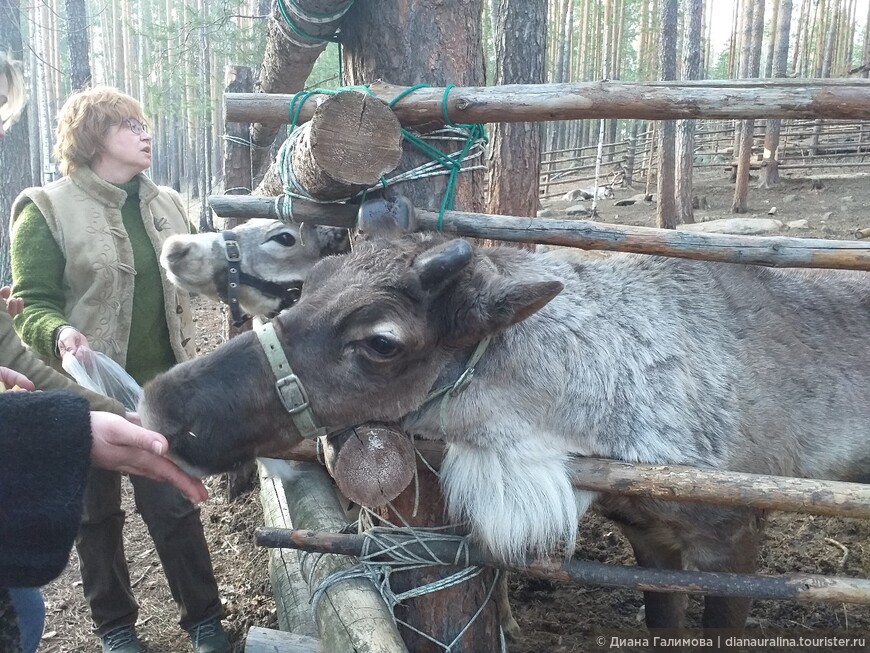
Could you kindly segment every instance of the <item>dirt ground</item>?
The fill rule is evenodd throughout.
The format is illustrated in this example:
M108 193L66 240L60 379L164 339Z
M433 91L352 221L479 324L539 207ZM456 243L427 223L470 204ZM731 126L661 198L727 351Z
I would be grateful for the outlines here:
M508 645L511 653L560 653L611 650L612 637L641 638L646 634L642 621L642 596L637 592L547 582L513 575L510 590L512 606L523 632L518 642ZM226 611L226 626L239 652L243 649L243 638L250 626L278 627L268 576L266 551L253 546L253 529L263 522L256 490L228 504L224 478L208 479L211 497L202 508L202 517ZM870 522L799 515L773 514L770 521L761 555L761 572L775 574L794 571L864 578L870 577ZM750 216L766 217L770 207L777 207L775 218L784 222L807 218L810 230L785 232L781 234L854 240L854 230L870 226L870 178L827 180L818 189L805 177L787 178L776 190L750 190ZM125 532L125 546L135 593L141 605L138 629L150 652L161 653L190 650L186 636L178 627L174 606L147 530L133 507L129 483L124 489L128 520ZM824 637L867 637L865 643L855 647L841 647L828 642L799 649L825 651L870 650L870 608L851 605L759 601L754 604L746 636ZM66 572L45 589L47 609L46 631L40 652L99 651L81 593L77 559L74 552ZM627 543L617 529L599 517L589 516L583 521L577 553L578 558L613 563L633 563ZM696 194L705 196L711 208L696 212L696 221L728 217L733 190L724 173L708 175L696 180ZM641 202L629 207L614 207L611 200L603 200L598 206L600 221L637 225L653 225L654 206ZM200 350L207 351L223 341L223 310L200 302L197 308ZM735 650L799 650L783 644L769 648L750 646ZM644 189L616 189L616 198L630 197ZM699 600L690 599L690 615L698 619ZM614 650L645 650L635 643ZM568 203L552 202L557 209Z

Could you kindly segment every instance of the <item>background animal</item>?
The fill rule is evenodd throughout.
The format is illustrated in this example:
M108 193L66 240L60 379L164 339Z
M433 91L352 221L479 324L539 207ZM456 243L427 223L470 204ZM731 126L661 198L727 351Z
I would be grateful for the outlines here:
M605 199L611 199L615 197L611 185L591 187L581 189L575 189L567 192L564 197L565 200L571 202L580 200Z
M322 256L347 251L349 244L347 230L304 224L286 224L277 220L253 219L231 230L239 246L241 257L239 264L243 279L239 294L241 309L251 315L271 315L286 307L285 296L297 297L303 281L309 270ZM173 236L166 240L159 260L172 282L189 291L201 294L215 301L227 301L227 271L226 242L221 232ZM255 280L245 282L244 277ZM296 291L286 296L286 291Z
M565 465L571 454L816 478L866 481L870 446L870 356L864 343L870 324L870 284L865 273L783 270L620 254L574 263L550 255L503 247L485 248L435 234L402 234L381 224L347 256L326 258L312 269L299 303L273 320L291 366L308 393L315 416L329 428L373 420L401 422L405 431L448 443L440 478L452 519L468 523L473 538L507 560L574 545L578 516L594 504L623 528L642 566L752 572L763 516L748 509L708 507L574 491ZM168 435L175 457L205 473L223 471L243 459L272 452L300 438L275 396L273 377L255 334L243 334L206 356L174 368L144 388L143 423ZM741 598L707 597L702 623L707 628L742 628L750 602ZM678 595L646 593L646 621L651 628L679 628L684 604ZM426 401L430 390L455 382L483 337L494 337L465 390L445 400Z

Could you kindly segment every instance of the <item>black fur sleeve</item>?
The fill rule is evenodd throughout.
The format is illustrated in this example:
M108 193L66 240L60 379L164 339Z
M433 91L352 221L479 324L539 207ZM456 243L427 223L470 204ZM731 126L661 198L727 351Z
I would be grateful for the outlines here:
M91 443L89 406L85 399L66 390L28 393L0 392L0 587L42 586L59 575L66 565L81 517L83 494L88 472Z

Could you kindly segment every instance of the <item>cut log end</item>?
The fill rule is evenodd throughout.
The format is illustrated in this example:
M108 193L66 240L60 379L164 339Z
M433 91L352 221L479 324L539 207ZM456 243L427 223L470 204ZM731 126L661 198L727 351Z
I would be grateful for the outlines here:
M329 436L324 441L324 457L327 468L333 477L340 492L348 499L360 505L372 508L383 506L397 497L413 480L416 462L414 448L409 437L394 427L378 424L364 424Z
M375 185L382 176L398 167L402 152L401 125L391 109L375 98L358 92L346 91L329 97L318 106L311 121L304 128L305 132L294 143L292 162L294 173L299 184L310 195L322 200L338 199Z

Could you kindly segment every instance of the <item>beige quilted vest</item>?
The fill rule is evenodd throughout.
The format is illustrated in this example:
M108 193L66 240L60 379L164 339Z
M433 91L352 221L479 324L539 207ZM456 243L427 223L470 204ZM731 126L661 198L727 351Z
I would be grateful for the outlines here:
M13 205L11 230L14 239L16 220L27 203L32 201L43 215L66 260L64 313L70 324L85 335L93 349L104 352L120 364L125 365L131 325L135 271L132 249L122 221L121 209L126 198L126 192L100 178L90 168L84 168L43 187L28 188L20 194ZM179 195L172 189L158 186L140 173L140 209L145 229L158 256L165 240L171 235L188 232L189 228ZM188 293L174 286L161 274L166 319L172 348L177 360L183 361L193 357L195 350L195 333Z

